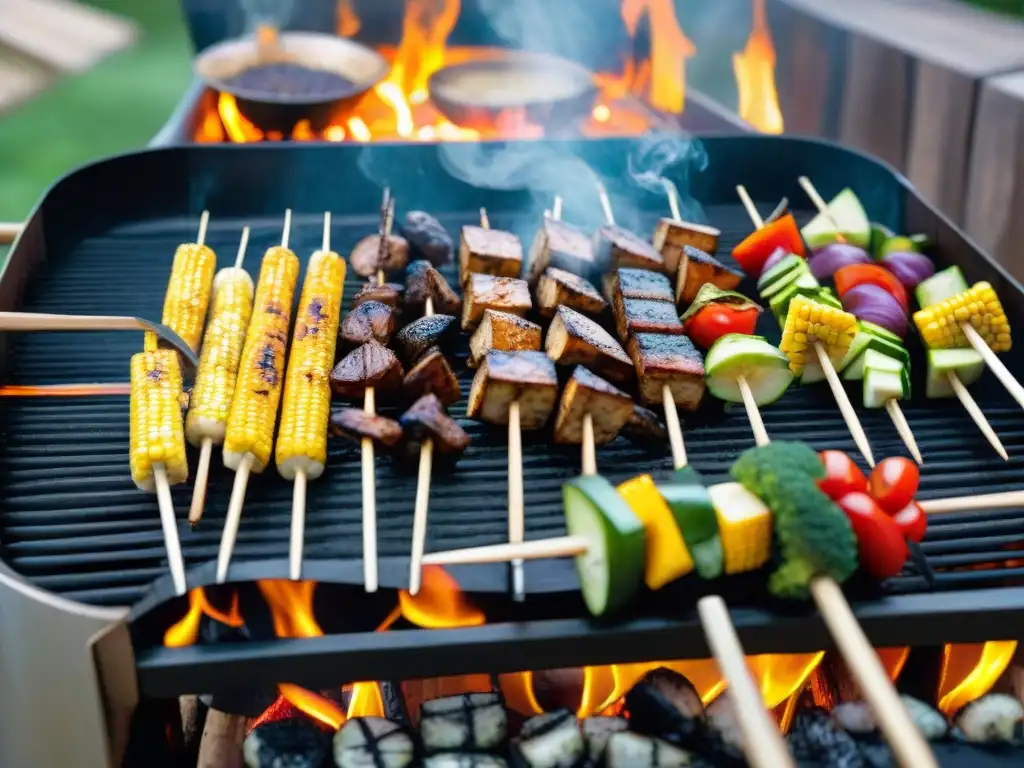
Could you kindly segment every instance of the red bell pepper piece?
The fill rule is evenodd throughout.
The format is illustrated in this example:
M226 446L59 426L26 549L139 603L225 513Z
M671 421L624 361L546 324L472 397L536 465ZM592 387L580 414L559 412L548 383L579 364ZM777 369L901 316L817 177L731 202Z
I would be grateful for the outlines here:
M732 255L745 273L756 278L761 274L764 264L777 248L782 248L803 258L806 254L802 237L792 214L787 214L755 231L734 248Z
M917 464L906 457L889 457L880 462L871 472L869 482L869 493L886 513L893 515L901 511L914 500L919 484L919 470Z
M819 488L835 502L850 493L867 491L868 482L863 472L845 452L837 450L826 450L819 454L824 466L826 475L824 479L818 481Z
M894 297L900 304L904 312L908 312L909 304L906 289L894 275L882 266L875 264L853 264L842 267L835 272L833 277L840 299L844 298L847 292L858 284L870 284L882 289Z
M888 578L898 575L909 556L909 550L902 532L897 524L881 510L872 498L865 493L855 492L845 496L837 503L849 519L858 543L859 562L863 570L873 577L881 579Z
M740 308L723 303L708 303L684 323L685 332L697 346L707 350L721 337L728 334L736 334L753 335L761 310L759 306Z

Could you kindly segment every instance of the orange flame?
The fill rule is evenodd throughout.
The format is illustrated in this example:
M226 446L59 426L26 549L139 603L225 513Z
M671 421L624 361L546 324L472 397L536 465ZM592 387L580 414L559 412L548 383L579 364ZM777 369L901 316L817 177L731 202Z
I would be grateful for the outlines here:
M733 64L739 95L739 116L762 132L772 134L781 134L784 130L784 120L780 109L775 79L776 54L766 17L764 0L753 0L753 26L744 50L733 55Z
M204 615L233 628L241 627L244 622L239 610L238 592L233 593L230 607L227 613L221 611L210 604L202 587L189 591L189 609L185 616L165 632L163 642L166 647L173 648L185 647L195 644L198 638L201 620Z
M819 665L824 656L824 651L812 654L767 654L748 657L747 661L755 680L758 684L767 707L773 709L802 690L809 677Z
M644 11L648 14L651 33L651 57L646 74L640 66L634 80L634 87L638 83L649 83L648 101L652 106L665 112L680 114L684 109L686 86L685 61L696 54L696 47L685 35L676 18L674 0L624 0L621 9L622 18L631 37L635 37Z
M946 715L952 715L963 706L988 692L1003 673L1013 659L1017 646L1017 641L993 641L979 644L948 644L944 646L942 664L938 688L939 709Z
M411 595L406 589L398 592L400 613L410 622L425 628L447 628L477 626L484 624L485 615L468 601L455 579L440 566L427 566L423 568L421 588L417 595Z

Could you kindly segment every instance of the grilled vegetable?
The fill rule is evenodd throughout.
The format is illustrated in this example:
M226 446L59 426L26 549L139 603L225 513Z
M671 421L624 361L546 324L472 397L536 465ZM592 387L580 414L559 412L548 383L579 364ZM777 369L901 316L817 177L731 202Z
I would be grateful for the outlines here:
M380 394L390 394L401 386L404 376L404 372L397 358L389 349L374 341L370 341L357 348L344 357L329 374L332 391L341 398L356 400L362 399L366 389L372 387Z
M513 760L518 765L528 768L571 768L578 765L585 752L585 746L580 724L575 715L567 709L561 709L539 715L528 720L523 724L519 737L512 745Z
M701 354L686 336L639 333L629 340L628 351L636 369L641 399L645 405L660 405L663 401L663 386L668 385L675 403L683 409L693 411L699 407L705 391L704 366Z
M927 308L968 290L969 286L962 272L958 266L954 265L936 273L929 278L921 282L915 289L915 296L921 309Z
M216 256L213 250L202 244L184 244L179 246L175 253L163 306L162 323L177 333L193 351L198 352L209 305L216 266Z
M459 256L460 262L460 280L464 283L472 272L517 279L522 271L523 251L520 239L510 232L474 226L464 226L461 231Z
M252 456L251 472L261 473L272 458L274 434L285 374L285 359L293 300L300 265L295 253L284 247L271 247L264 255L255 295L253 312L245 342L226 430L223 457L225 466L236 471L247 454Z
M343 342L350 347L358 346L367 342L373 340L385 345L390 341L396 326L395 309L381 302L375 301L366 301L355 307L347 314L341 324L340 335Z
M420 734L424 748L429 753L454 750L494 750L504 745L508 736L508 725L507 714L499 693L468 693L423 702L420 713Z
M435 348L421 356L414 366L407 373L403 382L403 393L409 401L415 401L427 394L434 394L445 405L451 405L461 399L461 390L458 380L441 351Z
M759 276L767 259L779 248L799 256L806 256L803 241L792 214L787 214L755 231L734 248L732 255L743 271L753 277Z
M417 758L416 744L411 733L398 724L381 717L362 717L347 720L335 736L333 742L334 761L338 768L409 768Z
M923 540L927 529L927 517L921 506L912 500L905 508L891 516L903 535L908 539L919 544Z
M888 252L882 260L882 264L902 283L907 290L912 290L923 281L935 274L935 265L928 257L916 252L900 251Z
M630 396L581 366L577 366L565 387L559 404L554 431L554 442L564 444L580 444L583 440L583 424L586 413L591 415L595 445L600 445L614 440L632 413L633 404Z
M721 232L713 227L673 219L661 218L655 229L653 239L653 245L663 256L666 272L672 276L676 275L684 246L691 246L712 255L716 253Z
M604 287L605 297L614 304L617 299L643 299L670 302L674 301L674 296L670 280L663 274L647 270L628 268L620 268L607 274L604 279Z
M591 240L585 233L567 223L545 217L532 242L529 253L529 283L534 286L548 267L555 267L591 280L595 279L600 275L601 267L596 261Z
M994 352L1007 352L1012 346L1010 328L1005 312L992 286L986 282L978 282L968 290L914 313L913 319L925 344L929 347L937 349L970 347L969 343L960 327L960 323L970 323Z
M849 291L857 286L866 285L876 286L892 296L900 305L904 313L908 311L908 298L906 290L897 278L890 272L878 264L850 264L837 270L833 277L839 297L843 299Z
M730 334L719 339L709 351L705 361L706 378L709 391L716 397L727 402L743 402L738 379L744 377L757 405L766 405L776 401L786 392L793 378L786 356L762 337L736 334Z
M332 411L329 422L328 429L330 436L346 438L357 444L361 443L362 438L368 438L385 447L393 447L399 443L403 436L403 430L399 423L391 419L375 414L370 414L361 408L347 407Z
M400 227L401 234L409 243L410 251L414 258L427 260L436 267L452 262L454 248L451 236L435 217L423 211L409 211Z
M199 365L191 395L184 433L191 444L198 447L208 438L217 446L223 441L229 412L234 392L242 350L252 310L254 287L251 277L244 270L231 267L218 271L213 283L212 308L202 344Z
M330 412L331 391L329 377L334 361L346 268L345 262L337 253L317 251L310 258L299 303L299 314L294 331L283 396L283 409L276 450L276 463L279 474L286 480L293 480L299 471L305 472L309 479L316 479L322 474L326 460L326 433ZM390 312L390 308L380 303L375 304Z
M896 523L881 510L873 499L865 493L854 493L848 494L837 502L848 519L857 540L860 566L869 575L875 578L882 579L893 577L899 574L909 555L909 551L904 537Z
M435 313L457 315L460 308L460 299L442 275L428 261L421 260L410 263L406 272L405 306L414 315L424 314L427 298L431 299Z
M901 339L885 329L866 321L858 321L858 331L845 357L836 367L846 381L863 379L865 358L868 351L875 351L883 354L906 365L910 362L909 354L902 344Z
M906 336L908 321L906 313L897 300L891 294L875 285L869 284L861 284L847 290L843 298L843 308L861 320L884 328L901 339Z
M495 352L489 352L481 364L472 382L467 409L467 417L499 425L507 425L510 403L518 401L520 408L520 426L522 430L540 429L546 424L555 406L558 394L557 376L553 362L544 353L531 351L517 352Z
M420 442L431 438L437 451L443 454L460 454L469 446L470 438L462 427L445 413L442 403L434 394L427 394L416 401L400 418L401 425L409 439Z
M819 488L835 502L850 492L867 492L867 479L862 471L850 457L844 452L836 450L827 450L820 453L820 457L824 465L825 475L818 483Z
M437 314L432 316L418 318L398 332L394 337L395 346L404 363L408 366L413 365L418 358L430 349L436 346L445 348L450 340L458 336L459 327L456 318L449 315Z
M724 570L726 574L734 574L758 569L768 561L771 554L772 532L772 519L770 510L763 502L737 482L712 485L707 489L715 510L722 549L724 553Z
M798 295L791 302L783 331L780 349L790 359L790 369L798 375L806 363L817 360L813 347L816 342L820 342L834 364L843 360L857 331L857 319L851 314L822 304Z
M493 309L522 316L531 309L532 303L528 286L525 281L513 278L472 273L464 281L464 293L461 320L463 330L472 331L478 326L486 309Z
M909 371L906 365L898 359L873 350L868 350L864 356L864 373L863 382L864 404L865 408L882 408L891 400L909 399L910 393Z
M380 286L375 281L366 283L354 296L352 305L353 309L368 301L377 301L397 310L400 309L404 286L394 283L386 283Z
M654 412L642 406L634 404L632 412L622 430L622 434L628 438L644 442L664 440L667 436L667 432Z
M827 212L818 213L801 231L803 238L811 248L818 248L839 241L844 241L861 248L868 248L871 240L871 225L860 201L850 188L842 190L828 205Z
M965 387L975 383L981 376L985 368L984 359L974 349L933 349L927 351L928 371L926 383L926 397L931 398L953 397L955 392L947 374L955 373Z
M679 519L662 496L650 475L641 475L619 485L617 490L642 523L645 534L644 581L648 588L657 590L694 570L694 562L683 536L682 529L685 519Z
M559 305L564 305L584 314L599 315L606 309L607 303L588 280L561 269L549 266L540 277L536 290L536 296L539 312L544 318L551 318Z
M863 249L845 242L836 242L815 250L807 262L811 272L817 280L826 280L831 278L837 270L845 266L856 264L869 264L873 263L869 254Z
M386 251L381 261L380 248L380 235L376 233L365 237L358 242L353 249L349 258L353 271L364 277L375 276L379 269L386 274L404 269L409 261L409 244L403 237L393 234L388 236Z
M736 289L743 277L743 273L726 266L709 254L691 246L685 246L676 277L675 298L676 304L689 304L694 300L703 285L710 283L724 290Z
M795 274L805 274L811 272L805 258L786 252L779 247L771 258L779 257L772 263L771 259L765 262L764 270L758 279L757 284L758 293L763 295L764 291L778 281Z
M613 304L617 333L624 342L637 333L684 335L684 330L674 303L639 299L624 299Z
M670 481L658 485L659 491L674 514L698 573L703 579L713 579L721 575L723 566L723 550L714 505L700 475L690 467L684 467L676 470Z
M644 572L645 531L640 520L608 481L600 476L580 476L564 484L562 488L567 531L570 535L585 537L588 543L587 551L575 558L583 599L592 615L599 616L613 613L627 604L639 590Z
M597 262L606 268L632 267L662 272L666 271L664 259L660 252L649 243L631 231L615 225L606 225L595 231L593 248Z
M709 283L702 287L691 305L680 318L686 334L701 348L707 350L719 339L728 334L752 335L763 309L743 295L732 291L724 291Z
M132 356L130 366L130 466L132 479L140 489L150 492L156 491L153 469L154 464L162 464L165 468L169 484L173 486L185 482L188 477L188 468L181 408L179 398L182 391L182 377L178 355L173 350L155 349L138 353Z
M470 354L466 364L470 367L476 367L489 351L537 351L541 350L542 332L540 326L514 314L488 309L484 311L482 320L470 339Z
M632 362L618 342L603 328L589 318L567 307L559 307L557 312L549 327L545 343L545 351L555 363L566 366L584 365L610 381L620 385L629 382L633 376Z
M919 470L916 463L903 457L889 457L880 462L871 472L868 482L868 492L886 513L893 514L903 509L912 502L917 492L920 478Z

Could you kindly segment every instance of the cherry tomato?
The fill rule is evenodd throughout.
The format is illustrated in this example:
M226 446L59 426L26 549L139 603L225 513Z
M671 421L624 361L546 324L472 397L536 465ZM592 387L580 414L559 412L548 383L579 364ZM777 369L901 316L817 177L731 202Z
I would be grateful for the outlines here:
M914 498L917 492L919 483L919 471L917 465L911 460L904 457L891 457L883 460L872 470L869 480L869 492L886 513L894 514L904 509Z
M904 536L899 527L891 518L881 511L874 499L862 492L854 492L843 497L838 503L850 521L858 542L859 561L862 568L870 576L881 579L892 577L899 574L909 555L909 550Z
M699 347L707 350L721 337L728 334L737 334L752 335L761 311L757 306L737 309L725 303L717 303L711 302L687 320L684 327L687 334Z
M846 453L836 450L827 450L820 453L820 457L824 465L826 477L818 482L819 488L834 501L840 499L849 493L867 491L867 479L862 471Z
M897 525L906 537L915 542L921 542L925 535L927 527L927 515L916 502L912 501L904 509L892 515L892 519Z

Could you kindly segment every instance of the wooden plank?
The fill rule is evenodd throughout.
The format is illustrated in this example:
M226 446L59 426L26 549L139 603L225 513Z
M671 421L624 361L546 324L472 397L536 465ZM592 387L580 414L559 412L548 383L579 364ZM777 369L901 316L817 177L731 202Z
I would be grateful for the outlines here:
M906 108L910 91L909 75L910 59L904 54L866 37L853 37L848 45L844 84L840 113L839 140L846 145L868 152L902 169L906 153L907 119Z
M52 81L54 76L52 72L39 64L0 45L0 113L44 90Z
M1009 270L1019 280L1024 280L1024 259L1021 254L1024 241L1024 71L987 79L980 92L971 152L965 223L967 233Z

